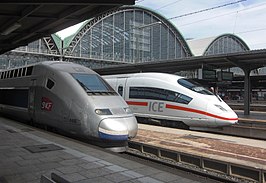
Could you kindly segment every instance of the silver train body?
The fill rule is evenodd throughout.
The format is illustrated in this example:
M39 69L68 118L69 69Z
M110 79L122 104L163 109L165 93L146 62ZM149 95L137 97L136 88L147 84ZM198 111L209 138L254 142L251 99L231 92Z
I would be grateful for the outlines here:
M53 127L70 133L98 140L109 141L123 142L136 136L137 130L137 122L135 117L122 97L115 92L109 84L93 71L88 68L77 64L66 62L58 62L48 61L33 65L0 72L0 112L4 114L8 114L14 117Z
M212 128L217 128L232 125L238 122L238 117L234 111L218 96L214 94L197 83L185 78L176 75L160 73L135 73L137 74L114 75L104 76L104 78L125 100L131 108L132 112L138 117L160 122L161 123L166 122L170 126L175 126L174 122L181 122L191 129Z

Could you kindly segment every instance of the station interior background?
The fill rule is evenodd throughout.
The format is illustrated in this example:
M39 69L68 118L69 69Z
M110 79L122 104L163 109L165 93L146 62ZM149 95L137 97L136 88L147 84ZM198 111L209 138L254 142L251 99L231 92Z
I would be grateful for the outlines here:
M185 40L177 28L163 16L152 10L137 6L124 6L119 8L105 13L97 17L84 21L81 27L73 34L63 39L56 34L48 35L25 46L20 47L1 55L0 56L0 69L7 69L27 65L38 62L50 60L67 61L73 62L84 65L92 69L108 67L121 64L131 64L147 62L162 62L173 59L184 59L188 57L215 55L230 53L246 52L250 51L247 43L239 37L232 34L225 33L219 36L207 38L199 40ZM225 101L232 102L243 102L244 90L244 73L239 67L229 68L218 68L211 65L202 65L202 69L181 71L174 73L183 76L196 80L205 86L209 88L213 87L214 91L220 95ZM266 103L266 67L256 69L251 71L251 86L252 92L251 103Z

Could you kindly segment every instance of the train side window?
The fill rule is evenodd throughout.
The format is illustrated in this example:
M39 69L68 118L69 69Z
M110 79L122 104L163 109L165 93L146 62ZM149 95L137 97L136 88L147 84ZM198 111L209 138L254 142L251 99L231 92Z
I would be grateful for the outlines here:
M190 104L189 103L192 99L192 98L186 95L173 91L159 88L145 87L130 87L129 96L129 98L145 99L158 100L168 101L186 104Z
M18 72L18 77L21 77L22 75L22 68L20 68Z
M18 73L18 69L16 69L15 68L13 77L17 77Z
M27 67L26 76L28 76L32 74L33 66L29 67Z
M14 76L14 70L11 70L10 73L10 78L13 78Z
M176 102L180 103L187 104L192 100L192 98L182 94L180 94L176 100Z
M22 76L26 76L26 68L22 68Z
M123 95L123 86L119 86L118 88L118 92L122 97Z
M54 87L55 83L55 82L50 79L47 79L46 87L49 89L52 89Z

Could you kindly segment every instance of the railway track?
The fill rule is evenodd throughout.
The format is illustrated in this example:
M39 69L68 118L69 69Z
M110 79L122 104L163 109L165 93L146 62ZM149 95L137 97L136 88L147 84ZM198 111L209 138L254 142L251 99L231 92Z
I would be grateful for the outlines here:
M239 118L239 123L235 125L224 127L221 129L215 129L210 128L198 129L196 131L208 132L220 134L225 135L229 135L248 138L266 140L266 121L264 120L253 119ZM176 126L169 125L173 123L165 123L161 124L159 120L156 122L152 121L152 122L143 121L143 120L138 118L138 123L145 124L147 124L159 126L174 128L190 130L186 126L179 124L181 125L174 125Z
M235 164L212 159L205 158L198 156L193 155L179 152L175 152L170 150L148 145L144 143L129 142L129 146L128 150L124 154L131 156L136 157L142 160L154 162L159 166L163 165L173 169L173 171L182 171L192 175L201 177L201 179L206 179L206 182L235 183L266 183L266 171L254 169L247 166L239 165Z
M144 143L140 143L131 141L129 143L129 148L126 153L130 155L156 162L167 166L189 172L198 175L214 180L221 182L232 183L266 183L266 172L262 170L258 170L243 166L232 163L225 162L218 160L203 157L186 153L179 152L159 147L148 145Z
M158 162L203 176L222 182L248 182L265 183L266 181L265 141L257 140L253 140L249 138L242 138L199 132L169 128L158 127L150 125L139 125L139 132L136 138L129 142L129 148L128 153L147 159Z

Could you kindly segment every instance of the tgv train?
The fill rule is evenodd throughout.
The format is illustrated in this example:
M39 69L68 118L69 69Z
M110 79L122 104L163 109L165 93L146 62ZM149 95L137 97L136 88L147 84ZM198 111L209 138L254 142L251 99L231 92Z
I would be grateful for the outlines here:
M19 119L30 121L40 124L46 125L76 135L90 139L103 141L107 143L116 142L113 144L127 144L127 140L136 136L137 130L137 120L122 97L115 92L109 84L97 74L88 68L80 65L68 62L61 62L47 61L35 65L2 71L0 73L0 112L4 114L8 114ZM113 147L115 150L120 151L119 147Z
M104 78L125 100L131 108L132 112L137 116L138 120L145 120L145 122L157 122L164 126L180 127L194 129L217 128L234 124L238 122L238 117L234 111L218 96L214 94L197 83L185 78L176 75L161 73L138 73L134 74L128 74L104 76Z

